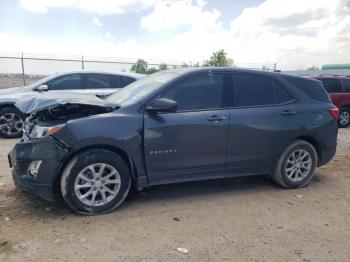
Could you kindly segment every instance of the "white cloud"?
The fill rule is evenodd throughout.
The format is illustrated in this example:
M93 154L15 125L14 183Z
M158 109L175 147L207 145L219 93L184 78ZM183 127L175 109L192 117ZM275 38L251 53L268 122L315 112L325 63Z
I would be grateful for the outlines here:
M159 32L172 30L173 36L168 39L150 44L145 44L131 39L121 42L115 42L107 34L102 38L91 37L88 41L73 42L68 39L62 39L63 43L47 42L41 39L22 37L0 34L1 50L55 53L66 52L70 54L85 54L132 58L144 58L149 61L153 59L157 61L174 62L200 62L208 58L213 51L223 48L238 65L246 63L269 64L276 62L278 67L282 69L297 69L312 65L320 65L326 63L338 63L350 61L350 0L267 0L258 6L245 9L237 18L233 19L228 27L223 27L220 21L220 13L214 9L208 11L204 1L191 2L186 0L175 1L159 0L159 4L153 7L150 13L141 19L141 25L143 29L149 32L148 38L156 38ZM95 13L107 12L126 11L137 3L149 4L153 1L105 1L110 9L99 7L104 5L103 1L82 1L74 0L68 2L81 10L93 11L93 3L97 4ZM25 3L31 3L30 8L44 12L55 5L69 6L67 0L44 1L21 0Z
M96 13L100 15L109 14L114 14L123 13L131 11L136 11L143 8L154 5L158 0L130 0L126 1L122 0L20 0L21 6L29 11L39 13L47 13L50 8L73 8L87 12Z
M218 19L220 15L219 11L215 9L211 11L204 11L203 8L207 2L200 0L195 3L190 0L180 0L178 1L163 1L154 7L153 12L141 19L141 28L147 29L149 31L153 31L168 30L177 29L182 26L197 27L202 27L208 30L212 29L208 26L216 25Z
M93 20L93 22L96 26L101 27L103 24L96 16Z
M112 39L113 37L111 33L109 32L108 31L105 35L108 39Z

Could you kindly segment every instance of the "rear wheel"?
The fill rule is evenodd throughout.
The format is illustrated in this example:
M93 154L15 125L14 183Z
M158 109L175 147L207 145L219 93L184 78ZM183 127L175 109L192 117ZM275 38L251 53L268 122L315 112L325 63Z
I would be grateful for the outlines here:
M342 108L340 113L338 121L338 125L340 128L344 128L350 126L350 109L349 107L346 107Z
M299 188L307 185L311 180L314 174L317 164L317 154L315 148L309 143L305 141L301 140L295 140L285 149L279 158L272 176L273 180L280 185L286 188Z
M0 136L4 137L5 138L20 138L22 135L23 124L26 116L23 114L17 109L13 107L7 107L0 110Z
M111 151L102 149L92 149L79 154L70 161L63 173L61 180L61 192L64 199L69 206L78 213L91 215L111 212L124 202L130 189L131 180L128 166L122 158L117 154Z

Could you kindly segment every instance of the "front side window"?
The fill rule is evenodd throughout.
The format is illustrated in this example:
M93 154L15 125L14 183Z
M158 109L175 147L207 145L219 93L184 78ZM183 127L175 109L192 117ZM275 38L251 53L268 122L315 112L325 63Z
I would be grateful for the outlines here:
M343 79L342 82L343 80L343 84L346 92L349 93L350 93L350 79Z
M184 80L180 83L166 91L161 97L171 99L177 102L178 106L178 111L201 110L213 109L222 108L224 74L209 73L201 75L195 76L188 79Z
M338 79L320 79L321 82L322 80L323 85L329 94L330 93L341 93L342 91L342 89L340 83Z
M66 75L55 78L46 83L48 86L49 90L59 90L80 89L81 87L82 82L82 78L80 74L69 74L71 75Z
M113 80L112 76L105 74L88 74L86 77L86 83L84 87L84 88L89 89L100 89L113 88Z

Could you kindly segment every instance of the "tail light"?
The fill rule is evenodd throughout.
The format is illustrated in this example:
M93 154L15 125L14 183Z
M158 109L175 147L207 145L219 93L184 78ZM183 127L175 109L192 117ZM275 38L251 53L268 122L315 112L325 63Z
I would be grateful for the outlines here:
M339 109L335 107L333 108L329 108L328 111L330 114L334 119L335 120L337 121L339 117Z

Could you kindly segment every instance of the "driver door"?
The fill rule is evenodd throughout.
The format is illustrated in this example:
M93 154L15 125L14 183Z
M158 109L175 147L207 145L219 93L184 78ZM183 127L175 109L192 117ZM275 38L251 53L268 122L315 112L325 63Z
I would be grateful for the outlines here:
M178 108L176 112L170 113L163 113L153 114L145 113L144 118L144 143L147 172L150 184L157 184L180 181L187 181L210 178L224 174L226 163L226 148L229 126L229 112L224 102L225 94L224 86L225 76L223 73L213 74L210 72L193 76L185 79L166 90L160 97L171 99L177 102Z

